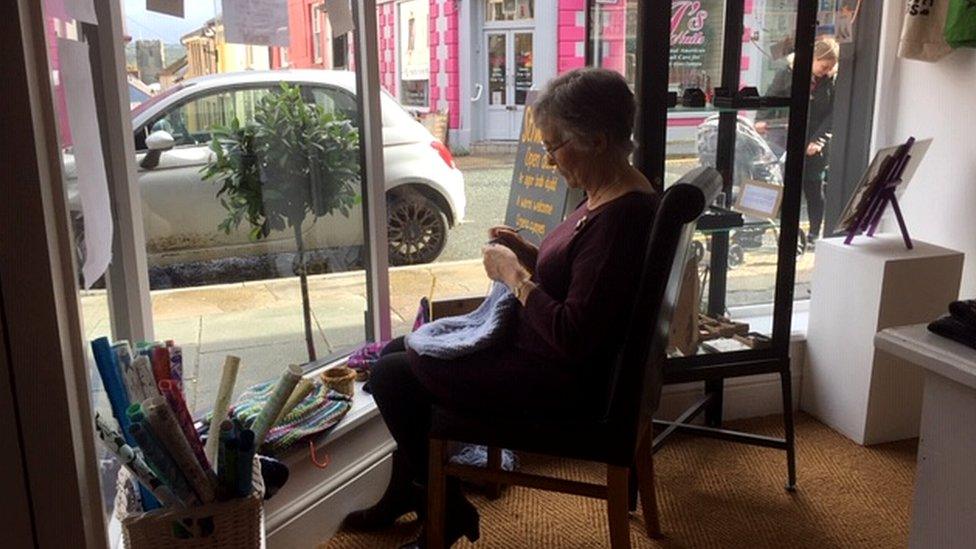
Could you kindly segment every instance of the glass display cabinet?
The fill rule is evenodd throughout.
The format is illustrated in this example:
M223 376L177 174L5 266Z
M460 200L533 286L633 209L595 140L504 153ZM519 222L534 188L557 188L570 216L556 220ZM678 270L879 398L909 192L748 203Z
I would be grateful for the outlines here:
M682 334L683 345L675 345L675 331L664 377L666 384L705 382L703 396L674 421L656 421L655 451L674 431L785 450L787 459L787 489L794 490L796 480L789 348L794 299L806 294L813 261L800 227L802 183L806 147L806 122L811 91L810 78L792 78L792 74L811 75L818 9L818 0L684 0L641 2L634 0L589 0L587 8L587 64L618 70L632 83L639 101L634 164L661 190L674 183L684 173L700 165L713 166L724 176L724 192L699 223L693 246L694 275L684 279L698 282L694 289L692 333ZM779 374L782 391L784 430L783 438L733 431L721 427L725 379L768 373ZM704 414L704 426L692 421Z

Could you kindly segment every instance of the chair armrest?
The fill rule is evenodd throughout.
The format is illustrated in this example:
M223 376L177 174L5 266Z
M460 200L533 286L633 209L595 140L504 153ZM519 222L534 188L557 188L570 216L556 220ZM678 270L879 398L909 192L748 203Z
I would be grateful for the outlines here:
M470 295L468 296L459 296L450 298L436 299L431 303L431 320L435 320L446 317L463 315L473 311L484 301L485 295Z

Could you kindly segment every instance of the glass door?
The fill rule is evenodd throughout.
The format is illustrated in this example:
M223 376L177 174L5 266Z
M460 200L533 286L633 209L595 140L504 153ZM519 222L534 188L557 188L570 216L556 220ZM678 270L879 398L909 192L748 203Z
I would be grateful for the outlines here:
M529 31L518 31L506 30L486 32L486 36L488 96L487 100L486 137L492 140L512 140L517 139L527 95L533 84L533 33Z
M486 122L486 138L491 139L511 139L510 104L508 85L508 72L511 65L509 47L509 32L486 32L487 72L488 92Z

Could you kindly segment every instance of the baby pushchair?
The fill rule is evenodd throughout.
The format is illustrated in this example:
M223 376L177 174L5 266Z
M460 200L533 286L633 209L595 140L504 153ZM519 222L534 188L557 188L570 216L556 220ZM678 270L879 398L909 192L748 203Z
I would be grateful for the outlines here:
M741 190L742 182L746 180L756 180L779 186L783 186L783 168L785 155L778 155L764 137L758 133L750 119L739 115L737 119L732 188L729 204L735 204ZM764 235L771 230L778 241L778 225L774 219L759 219L746 216L746 226L731 231L730 236L728 266L734 268L744 263L746 249L760 249L764 244ZM719 114L708 117L698 128L696 139L699 161L702 166L715 167L718 142ZM805 236L801 231L801 241L798 245L798 255L802 254L806 247Z

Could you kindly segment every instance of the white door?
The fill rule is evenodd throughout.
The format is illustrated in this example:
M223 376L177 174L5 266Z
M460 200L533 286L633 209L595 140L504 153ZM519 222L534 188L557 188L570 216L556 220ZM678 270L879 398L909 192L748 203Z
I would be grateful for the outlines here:
M485 32L486 46L486 118L485 137L491 140L514 140L518 138L527 94L533 83L533 32L529 30L494 30Z

